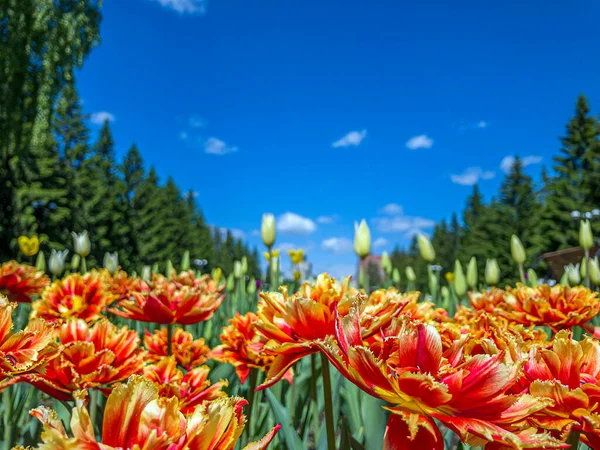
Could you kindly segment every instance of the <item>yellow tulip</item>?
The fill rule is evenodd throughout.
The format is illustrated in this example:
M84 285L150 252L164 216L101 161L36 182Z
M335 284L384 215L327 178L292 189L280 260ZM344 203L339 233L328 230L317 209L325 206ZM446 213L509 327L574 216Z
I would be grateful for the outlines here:
M20 251L26 256L33 256L37 254L39 250L40 243L39 239L37 235L33 235L31 238L24 236L20 236L18 239L18 243Z
M302 275L300 271L294 271L293 276L295 281L300 281Z
M276 250L271 250L271 252L264 252L263 255L267 261L267 262L271 262L271 259L274 258L276 258L275 259L279 257L280 251L279 249L274 249Z
M287 250L292 262L292 264L296 265L301 263L304 259L304 251L303 249L299 249L293 250L295 249L291 249Z
M448 283L453 284L454 282L455 276L453 272L447 272L445 275L445 277L448 282Z

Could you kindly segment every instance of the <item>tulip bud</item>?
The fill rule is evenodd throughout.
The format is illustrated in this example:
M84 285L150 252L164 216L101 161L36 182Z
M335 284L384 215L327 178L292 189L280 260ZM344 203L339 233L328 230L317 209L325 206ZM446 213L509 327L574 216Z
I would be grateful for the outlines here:
M172 277L173 274L172 273L174 269L173 268L172 262L169 260L167 260L165 270L165 276L169 278Z
M364 258L368 256L370 252L371 240L371 236L369 228L364 218L359 225L356 221L355 224L354 249L359 258Z
M261 229L261 234L264 245L269 248L272 247L275 242L276 238L275 223L275 218L273 214L263 214L262 218Z
M154 263L151 268L151 273L159 273L159 267L158 263Z
M72 271L76 271L80 269L79 268L81 260L80 256L78 254L74 254L71 261L71 269Z
M455 260L454 277L454 288L456 293L458 297L462 297L466 294L467 290L467 284L464 272L461 264L459 260Z
M213 269L211 274L211 278L218 282L221 278L222 276L222 272L221 268L218 267Z
M405 272L406 276L409 281L414 282L416 279L416 275L412 266L407 266L405 270Z
M246 256L243 256L241 260L241 271L242 275L246 275L248 272L248 261Z
M247 288L247 292L249 295L253 295L255 294L257 289L256 282L255 278L251 278L249 281Z
M119 263L118 262L118 252L110 253L106 252L104 256L104 268L111 274L112 274L117 271Z
M569 285L569 271L567 266L565 266L564 269L564 271L559 282L560 285L567 286Z
M187 249L182 256L181 265L181 270L183 271L185 271L189 270L190 266L190 253Z
M36 262L36 266L37 270L41 271L45 271L46 269L46 264L45 257L44 253L40 251L37 255Z
M500 272L498 264L495 259L486 259L485 276L485 280L487 285L491 286L495 286L499 282Z
M51 250L51 253L48 264L49 272L55 276L60 275L64 270L65 263L66 257L69 251L66 249L62 251ZM79 264L77 261L77 266Z
M381 266L385 272L389 275L390 275L393 269L391 260L389 257L388 253L384 251L381 256Z
M359 280L359 286L362 287L365 285L365 280L366 282L365 275L365 270L362 269L362 267L359 271L358 282Z
M447 286L442 286L440 292L441 292L441 296L444 303L445 304L449 302L450 298L450 291Z
M526 259L526 253L524 248L520 240L514 233L511 237L511 252L513 260L518 264L523 264Z
M142 270L141 274L141 278L146 281L150 281L152 277L152 270L151 266L145 265Z
M302 276L302 275L300 271L294 271L293 275L294 281L299 282Z
M436 297L439 285L438 287L438 280L435 274L430 270L429 269L428 278L429 292L431 296Z
M82 257L85 257L89 255L91 250L91 245L87 230L79 234L72 232L72 234L74 241L74 250L76 254Z
M468 264L467 271L467 282L469 286L473 289L477 289L478 274L477 261L474 255L470 260Z
M590 278L593 284L597 286L600 286L600 267L597 256L596 258L591 259L590 262Z
M594 246L594 240L591 227L591 224L589 220L583 220L580 222L579 237L580 246L586 250L588 250Z
M567 266L568 274L568 280L570 285L573 286L579 285L581 283L581 279L579 269L579 264L576 265L570 264Z
M240 261L236 261L234 262L233 273L235 278L237 279L241 278L242 274L242 264Z
M425 261L430 262L434 262L436 254L434 249L429 238L422 234L418 234L417 239L418 245L421 256Z
M235 282L234 275L232 272L227 278L226 288L229 292L233 292L235 288Z
M587 258L584 257L581 262L579 266L581 278L584 279L586 276L587 270L587 266L586 262Z
M528 281L531 286L535 286L538 285L538 278L536 273L534 269L530 268L529 270L528 268L527 275Z
M399 272L398 268L393 268L392 273L392 278L393 282L397 285L401 282L401 278L400 271Z

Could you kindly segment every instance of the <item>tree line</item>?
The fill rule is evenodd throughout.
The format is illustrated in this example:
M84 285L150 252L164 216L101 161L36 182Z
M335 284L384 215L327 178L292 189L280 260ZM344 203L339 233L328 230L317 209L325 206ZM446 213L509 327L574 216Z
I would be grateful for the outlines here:
M600 209L600 119L592 114L586 97L581 95L577 98L574 116L568 120L564 134L560 139L560 151L553 159L550 172L546 167L542 168L541 179L538 184L525 172L522 160L517 156L502 183L498 193L486 203L476 183L461 216L455 213L448 222L444 220L434 226L432 241L443 272L452 271L456 258L466 264L472 256L477 257L479 272L483 274L486 258L496 258L499 264L503 283L515 283L518 277L510 255L510 238L513 233L520 238L527 250L527 265L535 269L539 276L546 276L549 268L541 257L544 253L578 246L578 221L571 215L575 210L584 213ZM406 266L413 266L417 275L417 286L422 289L427 285L427 265L420 257L415 237L407 250L395 249L391 256L392 264L403 272ZM594 235L600 236L600 217L592 220Z
M249 275L260 279L259 258L256 249L252 250L230 232L212 228L207 224L192 192L182 192L171 177L162 184L154 168L147 170L137 147L134 143L122 160L117 160L109 121L104 122L96 140L91 142L88 115L84 113L75 82L76 73L93 47L99 43L100 1L44 0L7 0L0 5L0 261L18 257L17 236L37 234L45 239L43 249L60 249L73 247L71 233L88 230L92 243L91 263L100 265L105 252L118 251L120 264L126 269L140 271L141 266L180 260L184 251L189 250L192 259L207 260L204 270L220 267L228 274L233 270L233 262L247 256Z

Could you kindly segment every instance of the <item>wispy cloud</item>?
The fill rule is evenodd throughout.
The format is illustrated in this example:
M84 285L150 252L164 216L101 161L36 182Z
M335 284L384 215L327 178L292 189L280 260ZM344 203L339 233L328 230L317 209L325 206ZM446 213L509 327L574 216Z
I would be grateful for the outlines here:
M276 229L283 233L305 235L313 233L317 228L316 224L311 219L304 217L292 212L286 212L278 217L276 221Z
M411 150L424 149L428 149L432 147L434 141L426 135L422 133L422 135L415 136L409 139L406 143L406 147Z
M185 141L187 141L189 138L189 134L187 132L183 131L181 131L178 136L180 140Z
M379 213L382 214L390 215L391 216L400 215L403 213L403 209L401 205L394 203L389 203L379 210Z
M341 147L358 146L363 140L366 136L368 130L364 129L360 131L352 131L348 133L340 139L336 141L332 144L332 147L337 148Z
M353 250L353 243L350 239L342 237L332 237L322 241L322 248L333 253L337 254L348 253Z
M174 10L182 14L186 13L191 14L203 14L206 12L207 0L152 0L159 3L163 6L170 9Z
M213 231L217 232L224 238L226 237L228 233L231 233L234 238L238 239L242 239L246 237L246 233L243 230L235 228L218 227L213 225L209 225L209 226Z
M487 128L489 126L488 122L484 121L479 121L476 125L476 127L481 129L483 128Z
M543 158L540 156L531 155L521 158L521 162L523 167L525 167L541 163ZM501 162L500 167L505 173L509 173L516 159L512 156L505 156Z
M457 184L462 185L470 186L476 184L481 180L488 180L494 178L495 174L493 171L485 171L480 167L468 167L463 173L459 174L452 174L451 177L452 182Z
M381 238L376 239L373 243L373 247L376 248L386 247L385 246L390 242L386 239L381 237Z
M230 153L237 152L239 147L235 146L231 146L227 145L224 141L215 137L210 137L205 141L204 145L205 153L210 154L220 155L224 155Z
M194 115L193 115L189 117L188 121L188 125L192 128L200 128L205 126L206 124L205 120L198 116Z
M338 220L339 216L338 214L332 214L334 215L326 216L320 216L316 218L317 223L324 224L331 224Z
M460 122L457 126L458 131L460 132L464 132L476 130L479 130L487 128L490 126L490 122L483 120L479 120L481 121L473 122Z
M407 216L399 215L401 216L389 217L381 217L373 219L373 222L377 231L384 233L402 233L408 236L411 236L419 233L426 229L430 229L435 225L435 221L426 218L415 216Z
M112 113L105 111L100 111L98 112L92 113L90 117L90 120L93 124L100 125L104 124L105 121L113 122L116 118L115 117Z
M251 231L251 235L254 236L261 236L261 231L258 229L254 229Z

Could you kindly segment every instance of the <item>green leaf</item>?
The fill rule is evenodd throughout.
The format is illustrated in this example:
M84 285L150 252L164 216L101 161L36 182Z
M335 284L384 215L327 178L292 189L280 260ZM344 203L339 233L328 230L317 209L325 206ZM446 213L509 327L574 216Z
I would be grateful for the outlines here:
M283 435L284 440L288 449L293 450L300 450L307 449L301 438L291 424L290 416L287 410L279 401L270 389L265 390L266 396L272 408L276 421L282 425L282 427L279 433Z

